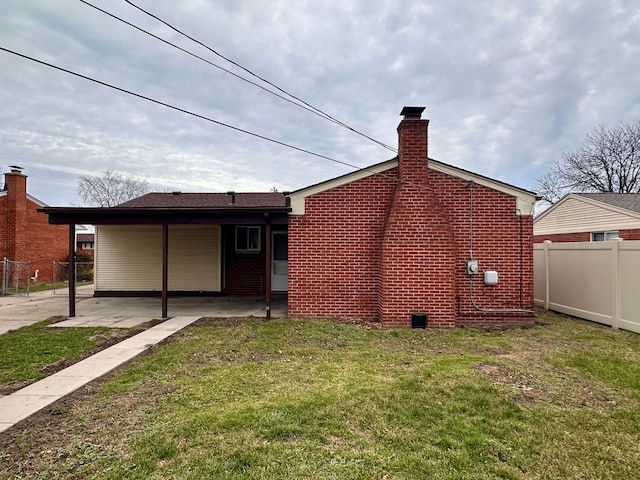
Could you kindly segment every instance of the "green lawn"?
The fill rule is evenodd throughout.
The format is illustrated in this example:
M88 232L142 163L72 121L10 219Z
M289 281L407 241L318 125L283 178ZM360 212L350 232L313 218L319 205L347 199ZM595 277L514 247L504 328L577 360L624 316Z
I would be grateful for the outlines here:
M10 331L0 336L0 391L4 391L12 385L20 385L44 378L57 364L73 362L98 345L100 333L105 333L109 330L105 328L48 328L55 318Z
M41 416L40 422L10 431L10 441L0 442L0 478L257 479L573 479L635 479L640 469L640 336L546 313L539 318L546 324L534 328L491 331L476 329L432 330L374 330L322 321L263 321L225 322L212 320L187 328L119 372L99 388L94 387L66 404L69 410Z
M17 329L0 335L0 394L10 393L60 370L72 364L96 351L111 345L142 330L143 326L132 329L112 329L100 327L55 328L49 325L63 317L52 317L50 319Z

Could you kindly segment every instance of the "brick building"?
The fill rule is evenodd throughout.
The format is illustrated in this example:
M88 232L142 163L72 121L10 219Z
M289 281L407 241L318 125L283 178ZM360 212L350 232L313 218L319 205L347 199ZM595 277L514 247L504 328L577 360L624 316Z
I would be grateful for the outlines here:
M46 214L38 212L37 209L47 207L44 203L27 193L27 176L23 174L20 167L11 167L11 171L5 174L4 188L0 193L0 258L6 258L13 261L30 262L31 275L35 277L36 270L38 271L37 282L50 281L52 277L53 261L66 261L68 257L68 230L65 226L57 225L50 225Z
M428 120L420 118L423 108L405 107L399 128L399 154L397 158L370 168L297 191L290 194L292 210L289 223L289 315L293 317L342 317L382 321L386 326L410 326L415 314L426 314L428 325L445 327L490 324L525 324L533 322L532 217L535 194L428 158Z
M428 120L421 118L422 107L405 107L401 113L404 117L399 126L399 155L391 160L287 194L227 194L153 193L112 208L44 208L52 223L71 225L85 223L96 224L95 251L95 286L97 295L163 295L163 317L167 314L167 297L172 294L265 294L269 313L271 292L287 292L290 318L343 318L384 322L387 327L406 327L423 320L430 326L447 327L470 325L525 325L533 323L532 213L536 197L534 193L428 158Z

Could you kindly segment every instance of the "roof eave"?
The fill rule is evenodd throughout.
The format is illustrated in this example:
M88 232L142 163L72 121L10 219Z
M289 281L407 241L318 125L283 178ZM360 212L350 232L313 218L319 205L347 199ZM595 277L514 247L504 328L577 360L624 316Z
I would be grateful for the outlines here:
M225 207L169 207L103 207L48 207L37 210L48 215L50 224L109 224L113 225L152 224L213 224L217 223L228 224L242 222L246 224L261 224L266 223L268 217L286 218L291 209L287 206L259 207Z

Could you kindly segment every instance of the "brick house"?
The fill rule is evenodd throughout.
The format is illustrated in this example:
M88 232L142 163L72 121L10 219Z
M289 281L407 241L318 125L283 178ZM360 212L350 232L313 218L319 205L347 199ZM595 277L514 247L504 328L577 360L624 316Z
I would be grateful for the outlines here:
M640 193L577 193L567 195L534 219L534 242L538 243L548 240L554 242L577 242L606 241L616 237L625 240L640 240Z
M37 281L50 281L52 277L53 261L66 261L68 257L68 239L67 230L64 226L48 224L47 215L36 210L47 206L43 202L27 193L27 176L23 174L21 167L11 167L11 171L5 174L4 188L0 194L0 258L6 258L13 261L30 262L31 275L35 277L35 270L39 271Z
M532 216L535 194L428 158L428 120L420 118L423 108L405 107L399 128L399 154L397 158L351 174L290 193L292 211L289 221L289 315L293 317L344 317L381 321L390 328L411 326L414 314L426 314L428 325L444 327L492 324L527 324L533 322Z
M267 315L272 291L288 291L288 316L296 318L343 318L384 322L387 327L407 327L422 319L430 326L447 327L470 325L525 325L533 323L532 211L536 198L535 193L428 158L428 120L421 118L422 107L405 107L401 113L404 117L399 126L399 156L386 162L287 194L150 194L113 208L44 208L52 223L67 224L90 223L96 225L96 289L106 294L123 294L123 284L130 294L158 294L163 296L163 316L167 311L167 297L172 293L237 294L263 293L267 299ZM205 257L196 253L208 249ZM201 283L189 283L200 277Z

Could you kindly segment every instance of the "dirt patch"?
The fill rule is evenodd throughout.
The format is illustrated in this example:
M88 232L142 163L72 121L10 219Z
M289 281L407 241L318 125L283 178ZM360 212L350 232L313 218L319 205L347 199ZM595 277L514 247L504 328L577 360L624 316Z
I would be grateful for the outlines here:
M475 369L496 385L508 387L507 394L510 399L519 403L527 403L540 401L558 405L564 408L588 408L606 414L610 414L618 407L630 408L629 399L623 400L623 396L614 389L600 382L573 375L568 370L558 370L549 365L541 365L514 364L513 368L500 363L487 362L476 365Z
M341 317L343 318L333 319L338 323L356 326L364 329L371 330L380 330L384 329L382 322L376 321L367 321L362 319L356 318L351 318Z
M475 369L487 377L495 384L503 386L510 387L511 391L510 398L515 401L524 402L532 402L546 394L537 384L536 379L531 375L519 373L500 364L496 363L481 363L475 366Z
M219 318L207 317L203 317L196 321L189 326L194 327L228 327L228 328L240 326L246 322L247 318L245 317Z

